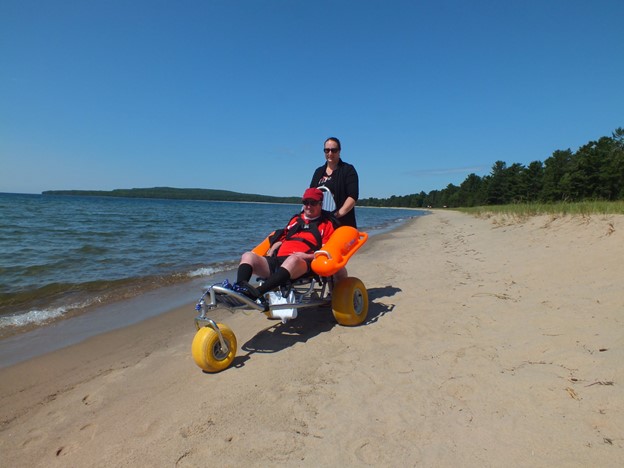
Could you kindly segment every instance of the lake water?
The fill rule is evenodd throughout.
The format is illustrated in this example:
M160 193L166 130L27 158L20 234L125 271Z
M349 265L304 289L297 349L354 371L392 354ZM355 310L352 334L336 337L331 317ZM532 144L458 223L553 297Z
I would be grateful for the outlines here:
M0 194L0 339L28 330L53 324L62 318L79 316L95 309L106 310L105 306L123 299L129 300L166 287L188 290L193 281L207 284L217 275L236 267L241 253L254 247L271 231L284 225L291 216L301 210L299 205L90 197ZM357 207L358 228L372 235L389 230L411 218L423 215L423 211ZM107 308L118 312L122 308Z

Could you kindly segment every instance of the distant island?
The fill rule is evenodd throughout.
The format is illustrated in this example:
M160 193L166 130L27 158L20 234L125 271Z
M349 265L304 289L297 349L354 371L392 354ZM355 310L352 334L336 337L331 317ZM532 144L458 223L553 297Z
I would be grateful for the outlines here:
M190 188L152 187L154 188L147 188L117 189L110 191L88 190L51 190L42 192L42 195L69 196L121 197L122 198L142 198L165 199L190 200L225 201L248 202L281 203L300 203L300 197L278 197L254 194L248 194L222 190Z

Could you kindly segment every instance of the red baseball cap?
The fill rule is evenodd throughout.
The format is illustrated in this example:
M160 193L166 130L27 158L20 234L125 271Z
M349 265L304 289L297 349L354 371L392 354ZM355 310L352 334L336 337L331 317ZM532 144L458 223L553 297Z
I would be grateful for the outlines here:
M311 200L322 201L323 199L323 192L317 188L309 188L307 189L306 189L303 195L303 199L305 200L307 199Z

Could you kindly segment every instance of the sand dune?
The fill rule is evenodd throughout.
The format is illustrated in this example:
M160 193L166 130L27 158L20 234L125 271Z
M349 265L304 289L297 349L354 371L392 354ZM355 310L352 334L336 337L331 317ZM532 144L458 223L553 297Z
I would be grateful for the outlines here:
M218 374L204 374L194 364L189 350L194 333L192 305L0 371L0 458L2 466L444 466L621 466L624 454L624 216L536 217L520 222L498 218L480 219L450 211L440 211L372 240L349 263L349 273L365 281L371 301L368 323L355 329L336 325L329 310L303 311L298 319L283 325L258 314L222 313L221 317L236 333L240 348L233 367Z

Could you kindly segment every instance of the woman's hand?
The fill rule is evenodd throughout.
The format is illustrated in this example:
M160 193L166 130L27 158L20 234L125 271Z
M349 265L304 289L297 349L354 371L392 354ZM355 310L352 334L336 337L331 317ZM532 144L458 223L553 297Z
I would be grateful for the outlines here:
M347 198L344 203L339 209L334 212L334 215L338 218L340 218L348 213L353 209L356 204L356 200L355 199L351 197L347 197Z

